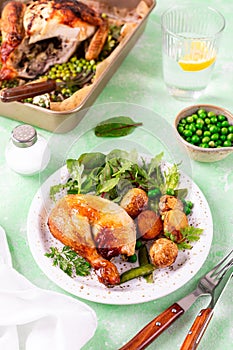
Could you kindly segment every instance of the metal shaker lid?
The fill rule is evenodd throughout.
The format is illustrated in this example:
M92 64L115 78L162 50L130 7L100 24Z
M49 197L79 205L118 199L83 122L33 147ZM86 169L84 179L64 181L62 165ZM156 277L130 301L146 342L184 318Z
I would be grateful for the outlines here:
M11 137L12 141L17 147L24 148L31 147L37 140L37 132L31 125L25 124L17 126L13 129Z

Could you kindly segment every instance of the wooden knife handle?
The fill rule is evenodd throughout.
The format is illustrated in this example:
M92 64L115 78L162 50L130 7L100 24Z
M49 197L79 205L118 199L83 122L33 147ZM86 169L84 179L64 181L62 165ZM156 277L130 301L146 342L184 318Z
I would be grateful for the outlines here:
M118 350L140 350L144 349L160 335L164 331L177 319L184 313L184 310L179 304L175 303L172 305L163 312L149 323L138 333L126 344Z
M56 81L52 80L48 80L46 81L22 85L12 88L3 89L1 92L0 96L0 100L3 102L8 102L19 101L26 98L32 97L53 91L56 87Z
M196 318L184 341L180 349L181 350L192 350L196 349L199 344L202 337L213 315L213 309L209 308L205 308L207 309L202 309Z

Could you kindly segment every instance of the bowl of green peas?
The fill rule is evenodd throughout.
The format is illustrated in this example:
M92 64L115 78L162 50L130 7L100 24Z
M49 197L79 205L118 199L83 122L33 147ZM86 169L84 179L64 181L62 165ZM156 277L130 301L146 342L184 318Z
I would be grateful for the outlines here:
M224 108L212 105L206 104L204 105L194 105L185 108L179 112L175 119L175 128L177 137L183 144L186 148L191 158L197 161L204 162L213 162L221 160L233 152L233 114Z

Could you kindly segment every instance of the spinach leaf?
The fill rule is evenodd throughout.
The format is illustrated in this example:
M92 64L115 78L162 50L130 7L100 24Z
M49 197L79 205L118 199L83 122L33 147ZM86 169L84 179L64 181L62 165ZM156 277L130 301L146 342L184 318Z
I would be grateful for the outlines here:
M132 133L136 127L140 126L142 125L141 121L140 123L135 123L130 117L120 116L118 117L113 117L106 120L100 123L95 127L94 131L96 136L99 137L120 137L125 136Z

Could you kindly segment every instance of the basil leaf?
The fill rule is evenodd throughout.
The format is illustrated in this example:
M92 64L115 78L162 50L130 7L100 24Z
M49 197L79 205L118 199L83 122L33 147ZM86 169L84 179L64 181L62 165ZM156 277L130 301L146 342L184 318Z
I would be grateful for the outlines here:
M94 130L96 136L99 137L120 137L125 136L132 133L136 127L140 126L143 124L141 123L135 123L130 117L120 116L118 117L114 117L106 120L97 125Z

